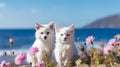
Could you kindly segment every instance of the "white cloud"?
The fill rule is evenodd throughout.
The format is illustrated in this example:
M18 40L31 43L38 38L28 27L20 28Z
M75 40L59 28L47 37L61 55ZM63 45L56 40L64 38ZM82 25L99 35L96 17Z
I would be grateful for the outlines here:
M0 8L3 8L7 5L5 3L0 2Z

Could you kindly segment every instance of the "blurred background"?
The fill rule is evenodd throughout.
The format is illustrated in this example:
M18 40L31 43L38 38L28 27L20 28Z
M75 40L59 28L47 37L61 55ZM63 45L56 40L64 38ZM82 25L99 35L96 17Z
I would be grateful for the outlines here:
M75 26L75 41L76 45L79 45L78 42L84 42L86 37L89 36L93 35L95 38L95 44L96 46L99 42L103 42L107 43L109 39L113 38L115 35L120 33L120 0L0 0L0 54L1 56L3 51L8 51L9 49L9 38L12 37L16 40L15 41L13 47L14 50L17 50L17 53L21 52L26 53L30 47L33 43L35 39L34 34L35 32L34 28L35 23L43 24L47 24L51 21L61 26L68 26L72 24L76 25ZM80 39L80 41L77 40L78 36Z

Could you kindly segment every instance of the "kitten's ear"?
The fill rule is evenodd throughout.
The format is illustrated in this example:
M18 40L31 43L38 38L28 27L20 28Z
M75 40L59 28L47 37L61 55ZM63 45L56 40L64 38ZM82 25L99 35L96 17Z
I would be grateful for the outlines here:
M60 26L59 26L55 24L55 32L59 32L60 30Z
M37 23L35 25L35 29L38 30L40 29L41 25Z
M49 24L49 27L52 29L54 29L54 24L52 20Z
M75 28L74 24L73 24L69 26L69 29L72 31L70 32L74 32L74 26Z

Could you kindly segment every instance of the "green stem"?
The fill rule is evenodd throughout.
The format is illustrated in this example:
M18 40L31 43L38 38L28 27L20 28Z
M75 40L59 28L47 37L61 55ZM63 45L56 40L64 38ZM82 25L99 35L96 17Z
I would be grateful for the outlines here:
M92 44L92 48L94 48L94 44L92 42L91 46Z
M99 65L100 64L99 59L100 58L95 59L97 60L97 65Z
M14 67L14 56L12 56L12 45L10 43L10 50L12 61L12 67Z

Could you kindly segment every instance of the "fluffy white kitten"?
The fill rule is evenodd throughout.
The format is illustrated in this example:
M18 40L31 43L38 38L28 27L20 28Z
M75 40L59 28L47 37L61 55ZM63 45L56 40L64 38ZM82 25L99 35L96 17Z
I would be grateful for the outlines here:
M73 58L73 54L74 55L76 50L75 47L73 40L74 40L74 25L70 25L69 27L65 27L61 28L57 25L55 25L56 38L55 51L54 49L55 57L56 61L58 66L61 67L63 67L63 64L65 67L69 60L70 62Z
M46 25L42 25L42 26L38 24L36 24L35 30L36 28L35 37L36 38L31 48L33 47L37 47L39 50L39 52L35 54L35 57L30 55L29 51L27 54L27 60L29 64L31 61L32 65L32 66L36 66L36 63L39 62L44 61L45 60L44 55L46 53L47 53L49 58L51 58L52 50L53 52L54 42L54 24L52 23L50 23Z

